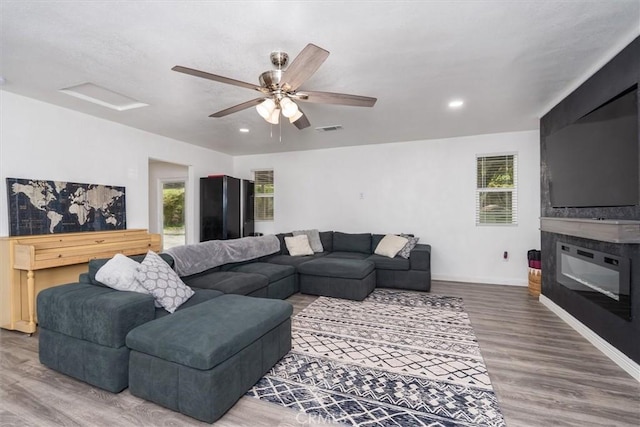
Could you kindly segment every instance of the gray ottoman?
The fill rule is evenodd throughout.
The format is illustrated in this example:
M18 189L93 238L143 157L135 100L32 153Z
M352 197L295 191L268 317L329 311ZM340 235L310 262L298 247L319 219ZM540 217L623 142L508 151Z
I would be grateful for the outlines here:
M193 307L147 323L129 332L126 339L127 346L131 349L129 368L129 387L132 394L197 419L210 423L218 419L266 373L291 347L291 323L292 305L284 301L233 295L224 295Z
M375 264L367 260L332 258L325 257L304 263L298 266L301 293L341 298L361 301L373 291L376 285Z

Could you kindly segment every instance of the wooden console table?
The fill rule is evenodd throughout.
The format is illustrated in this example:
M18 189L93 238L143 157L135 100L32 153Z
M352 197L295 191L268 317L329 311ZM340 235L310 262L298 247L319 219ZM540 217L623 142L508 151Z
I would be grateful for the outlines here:
M49 287L77 281L79 273L86 272L88 263L91 259L111 257L117 253L128 255L144 254L149 250L159 252L162 246L160 234L149 234L146 230L118 230L120 231L88 232L31 236L5 237L0 239L0 326L5 329L16 330L30 334L36 331L36 321L35 300L38 292Z

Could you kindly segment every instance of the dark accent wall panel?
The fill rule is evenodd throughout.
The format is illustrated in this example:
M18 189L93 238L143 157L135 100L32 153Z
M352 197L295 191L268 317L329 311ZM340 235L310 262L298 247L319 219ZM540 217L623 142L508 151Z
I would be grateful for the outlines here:
M542 264L543 273L542 286L542 293L612 345L636 362L640 364L640 288L640 245L623 245L603 242L551 233L542 232L541 240L542 244L541 250L543 255ZM632 259L631 283L631 310L632 322L625 320L595 303L579 295L557 282L556 275L556 265L555 248L558 241L622 257Z
M543 232L541 236L542 248L542 294L549 298L635 362L640 364L640 244L622 245ZM584 208L552 208L549 191L549 179L547 173L547 136L578 119L640 81L640 36L632 42L608 63L542 118L540 124L541 158L541 216L548 217L625 219L630 220L640 220L640 206ZM556 267L555 248L557 240L631 259L631 290L632 320L628 321L623 319L561 285L556 280ZM640 134L637 140L640 148Z

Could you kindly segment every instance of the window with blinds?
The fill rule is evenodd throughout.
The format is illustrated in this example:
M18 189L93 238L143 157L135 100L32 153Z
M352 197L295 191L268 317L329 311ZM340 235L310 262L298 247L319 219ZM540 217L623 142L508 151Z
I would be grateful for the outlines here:
M476 161L477 175L476 198L476 225L517 225L517 154L506 154L504 155L477 156Z
M256 221L273 221L274 217L274 174L273 170L256 170L254 173L254 212Z

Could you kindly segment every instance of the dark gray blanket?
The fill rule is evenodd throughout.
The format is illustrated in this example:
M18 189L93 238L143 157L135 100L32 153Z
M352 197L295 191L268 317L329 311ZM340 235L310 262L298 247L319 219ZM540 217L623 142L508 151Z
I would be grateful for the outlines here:
M248 237L230 240L215 240L169 248L165 252L175 259L175 270L179 276L186 276L202 272L215 267L230 263L247 261L280 251L280 244L278 238L274 235L256 237Z

